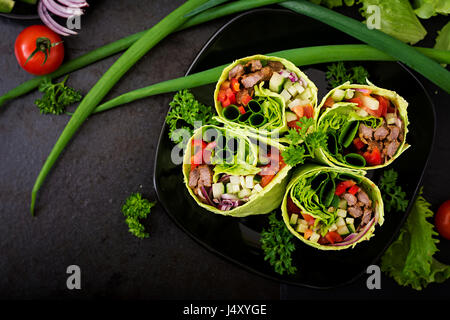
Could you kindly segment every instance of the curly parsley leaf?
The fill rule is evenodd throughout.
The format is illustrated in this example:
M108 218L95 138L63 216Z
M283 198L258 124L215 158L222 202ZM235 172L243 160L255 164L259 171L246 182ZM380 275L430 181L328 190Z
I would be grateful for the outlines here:
M394 210L397 211L405 211L408 205L408 200L406 200L406 194L401 187L397 185L398 173L394 169L390 169L383 172L383 175L380 180L379 187L382 192L382 195L385 208L388 211Z
M434 214L430 209L431 205L422 195L422 188L405 223L401 229L398 239L392 243L381 258L381 270L386 273L396 281L399 285L408 286L416 290L420 290L429 284L435 282L440 283L450 278L450 266L444 264L436 260L433 256L438 250L436 246L439 240L434 238L437 234L432 224L428 221ZM394 176L391 173L390 178Z
M364 67L360 66L355 66L348 69L343 62L338 62L327 66L326 78L328 81L330 86L334 88L348 81L354 84L366 84L366 78L369 78L369 73Z
M41 114L53 114L58 115L64 113L67 106L80 101L82 97L81 93L72 88L65 85L68 78L67 75L62 82L53 84L50 78L44 78L39 87L39 91L45 93L41 99L36 99L35 102L39 109Z
M286 164L293 166L304 163L307 158L314 158L315 149L327 146L326 145L327 139L325 132L319 131L313 131L314 127L314 119L305 117L301 117L297 123L298 129L290 129L286 137L290 145L282 152L282 156Z
M293 236L286 227L283 221L276 218L276 213L272 212L269 217L269 226L268 230L263 229L261 233L261 246L265 254L264 260L268 261L274 268L276 272L282 275L285 271L288 274L293 274L297 271L296 267L292 265L292 259L291 255L295 250L295 244L292 242Z
M132 193L127 199L125 203L122 207L122 214L126 217L125 221L129 228L130 233L139 238L146 238L150 235L145 232L145 227L140 223L140 219L145 219L150 212L152 207L157 203L155 202L151 202L144 198L143 199L141 193Z
M178 134L183 128L188 133L188 137L192 136L194 128L208 124L218 124L218 122L213 118L214 114L211 107L205 105L196 100L193 94L189 90L185 89L176 93L172 100L169 104L171 108L166 117L166 122L169 127L169 136L173 142L178 143L183 142L184 137L186 136Z

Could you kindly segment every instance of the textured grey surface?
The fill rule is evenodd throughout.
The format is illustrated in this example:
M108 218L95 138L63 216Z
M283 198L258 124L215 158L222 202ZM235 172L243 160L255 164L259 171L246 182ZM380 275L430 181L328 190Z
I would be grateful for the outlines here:
M9 103L0 110L0 299L17 298L66 298L177 299L279 299L279 285L243 270L206 250L179 229L159 206L155 207L145 225L151 236L142 241L130 235L120 211L122 203L131 192L141 192L149 199L157 198L153 189L153 165L158 138L171 95L162 95L137 102L89 118L61 156L39 193L36 218L32 218L29 211L31 189L41 167L68 120L67 116L42 116L32 102L41 94L35 92ZM82 30L79 36L65 39L66 58L73 58L102 45L150 27L183 2L170 0L147 1L143 0L116 1L97 1L92 10L82 20ZM124 76L107 98L156 82L182 76L204 43L227 20L221 19L168 37L151 51ZM32 77L19 68L15 60L13 46L16 37L23 28L40 21L21 21L11 20L1 17L0 22L0 94ZM71 75L68 84L86 93L118 56L97 63ZM72 264L80 265L82 275L82 289L70 291L66 287L66 267Z

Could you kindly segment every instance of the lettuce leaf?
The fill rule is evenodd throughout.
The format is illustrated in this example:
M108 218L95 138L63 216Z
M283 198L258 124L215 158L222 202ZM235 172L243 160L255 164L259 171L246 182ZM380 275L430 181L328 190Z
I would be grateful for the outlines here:
M409 286L416 290L420 290L433 282L443 282L450 277L450 267L437 261L433 256L438 250L436 246L439 240L433 237L437 235L432 224L426 220L432 217L433 213L430 209L431 204L423 198L421 190L404 225L401 230L398 239L391 244L381 259L381 270L385 272L399 284L403 286Z
M407 0L359 0L364 5L361 9L361 14L367 18L371 15L367 13L368 6L374 5L379 7L381 16L380 19L380 30L406 43L414 44L423 39L427 33L417 17L409 1Z
M450 1L446 0L414 0L413 3L415 9L414 11L419 17L423 19L427 19L435 15L440 14L445 14L445 15L450 13Z
M436 49L445 50L450 50L450 22L448 22L439 32L438 30L438 34L434 48Z

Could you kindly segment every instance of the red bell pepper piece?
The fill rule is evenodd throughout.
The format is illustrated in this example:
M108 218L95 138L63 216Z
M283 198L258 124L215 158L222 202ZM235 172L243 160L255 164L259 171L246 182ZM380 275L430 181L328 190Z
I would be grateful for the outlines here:
M306 220L307 224L310 225L314 225L315 219L314 217L308 214L305 214L303 213L301 214L304 220Z
M364 141L363 143L362 140L358 137L353 140L353 144L357 150L361 150L365 145Z
M252 98L249 94L245 94L241 99L241 101L242 105L246 106L252 99Z
M379 147L374 147L374 148L371 152L369 151L364 152L363 155L363 156L368 164L372 166L380 165L382 162L381 154L379 149L377 148Z
M240 85L237 79L236 78L232 78L231 81L231 89L235 92L241 91L240 90Z
M314 116L314 110L312 106L308 104L309 105L304 105L303 108L303 112L305 117L309 118L313 118Z
M335 195L339 196L346 192L348 188L350 188L356 184L357 183L352 180L345 180L347 181L343 181L338 184L335 190Z
M239 106L238 108L241 114L245 114L246 112L244 107L243 106Z
M342 242L343 240L341 236L335 231L330 231L326 234L325 238L332 244L336 243L337 242Z
M354 195L359 191L359 187L357 185L353 185L355 186L350 187L347 192L353 195Z
M334 101L331 97L330 95L325 101L324 104L325 107L331 107L333 106L335 102Z
M386 116L386 114L390 105L390 100L382 96L378 96L378 95L374 97L379 101L379 108L377 114L378 117L382 117Z

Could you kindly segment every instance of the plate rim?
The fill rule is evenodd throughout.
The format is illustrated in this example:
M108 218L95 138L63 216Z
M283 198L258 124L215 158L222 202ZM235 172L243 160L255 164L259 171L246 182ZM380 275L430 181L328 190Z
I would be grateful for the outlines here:
M156 176L158 162L156 160L153 167L153 184L159 203L170 218L181 230L196 242L209 251L222 258L252 273L280 284L293 285L291 286L322 290L326 290L338 288L350 285L362 277L364 270L357 274L352 278L336 285L324 286L319 286L301 283L271 275L257 270L217 250L198 238L186 229L170 212L161 198ZM437 128L436 113L435 106L428 92L423 84L411 70L401 62L395 61L403 69L418 83L430 105L432 110L433 126L433 130L428 153L418 181L414 190L413 197L409 203L405 213L393 232L390 240L386 242L383 248L372 260L374 262L379 260L398 235L407 218L418 195L425 174L429 167L431 155L435 146L436 134ZM185 76L189 75L197 65L204 52L208 50L221 32L231 24L245 16L264 11L272 11L290 13L296 15L300 15L290 10L278 8L257 8L239 14L234 17L225 23L210 36L194 58L186 71ZM158 142L155 152L155 161L160 150L161 143L164 137L166 123L164 122L159 135ZM165 119L171 107L168 107L166 114Z

